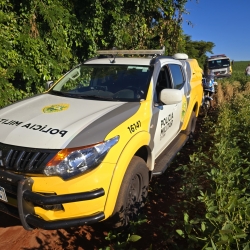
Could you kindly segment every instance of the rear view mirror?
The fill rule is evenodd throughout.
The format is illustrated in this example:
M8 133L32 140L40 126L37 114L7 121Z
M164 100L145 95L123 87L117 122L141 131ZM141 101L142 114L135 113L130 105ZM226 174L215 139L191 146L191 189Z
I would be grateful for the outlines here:
M173 89L163 89L160 93L160 101L167 105L176 104L181 102L182 100L182 95L183 95L181 90Z
M51 88L54 82L51 80L52 81L47 81L45 84L45 89L47 90Z

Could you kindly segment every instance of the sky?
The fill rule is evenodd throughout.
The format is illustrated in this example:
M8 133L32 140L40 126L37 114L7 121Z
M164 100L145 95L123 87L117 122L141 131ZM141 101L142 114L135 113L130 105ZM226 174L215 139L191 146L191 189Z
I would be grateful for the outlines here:
M197 0L189 0L185 6L189 14L183 15L183 24L182 26L184 34L191 36L191 41L201 41L212 42L216 45L212 50L214 55L221 54L225 54L230 57L231 60L238 61L250 61L250 0ZM187 24L189 20L193 26ZM207 53L207 57L213 54Z

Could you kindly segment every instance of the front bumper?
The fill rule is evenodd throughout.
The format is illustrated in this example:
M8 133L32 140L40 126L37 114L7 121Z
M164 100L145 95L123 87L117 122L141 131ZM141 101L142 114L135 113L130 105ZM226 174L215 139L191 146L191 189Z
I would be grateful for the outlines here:
M231 77L231 74L227 73L228 74L215 74L215 78L217 79L220 78L224 78Z
M61 195L45 195L32 192L32 188L33 182L32 178L29 178L9 172L0 169L0 187L4 188L7 194L8 202L0 201L0 211L20 219L23 226L26 230L31 230L34 228L40 228L48 230L56 229L79 226L82 225L95 223L104 219L105 217L104 212L102 211L87 216L75 218L51 221L47 221L36 215L34 210L35 206L56 206L62 204L75 202L82 201L92 200L101 197L105 195L104 189L101 188L87 192L74 193Z

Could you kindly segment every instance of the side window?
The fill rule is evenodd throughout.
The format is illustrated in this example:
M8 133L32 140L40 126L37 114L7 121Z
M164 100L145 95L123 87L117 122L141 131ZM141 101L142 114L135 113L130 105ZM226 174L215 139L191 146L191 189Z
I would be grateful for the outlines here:
M181 89L183 87L185 80L183 73L182 68L180 65L176 64L168 64L169 68L171 72L173 83L174 86L172 87L175 89Z
M163 66L160 71L157 81L156 86L156 88L157 98L159 102L159 95L162 90L168 88L172 88L170 75L168 70L166 66Z

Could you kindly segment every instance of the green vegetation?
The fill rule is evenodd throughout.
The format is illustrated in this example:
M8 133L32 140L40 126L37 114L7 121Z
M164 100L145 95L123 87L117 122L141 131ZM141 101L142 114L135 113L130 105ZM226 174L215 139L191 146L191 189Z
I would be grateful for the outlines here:
M206 52L212 53L212 50L215 45L211 42L199 41L192 41L190 36L186 35L184 37L184 45L183 52L188 54L189 58L196 58L199 64L203 69L206 63L207 55L206 57Z
M20 2L12 0L1 0L0 5L0 26L1 30L0 39L1 46L0 51L1 55L0 64L0 107L7 105L24 98L44 91L44 83L49 80L55 80L68 71L74 65L96 55L96 49L108 49L115 47L122 49L155 49L165 46L167 55L172 55L177 52L184 52L193 57L197 57L202 66L205 53L210 52L215 45L210 42L192 42L190 38L182 34L182 15L186 12L185 5L188 0L167 1L163 0L121 0L117 1L109 0L102 1L98 0L72 0L25 0Z
M245 69L250 62L250 61L238 61L232 65L233 71L235 71L239 73L241 72L242 73L246 72L245 71Z
M224 93L230 94L230 99L233 93L228 93L231 92L233 91L231 90L238 91L244 91L244 89L247 83L250 82L250 81L249 77L245 75L245 70L250 61L241 61L237 62L234 62L233 67L232 65L233 72L232 76L229 78L221 79L220 82L224 89ZM229 89L232 84L238 86L238 88L233 89ZM221 98L220 96L219 98Z
M250 212L250 188L249 184L250 176L249 172L250 160L248 149L249 145L249 132L250 104L249 91L246 87L243 91L231 87L236 91L231 100L220 105L218 117L211 117L204 126L206 132L203 138L200 151L190 156L190 165L180 167L183 171L185 178L184 184L182 189L184 193L190 197L189 200L198 207L203 208L201 213L194 213L195 210L187 209L184 215L184 225L177 232L188 241L189 250L194 248L203 249L248 249L250 240L249 234Z

